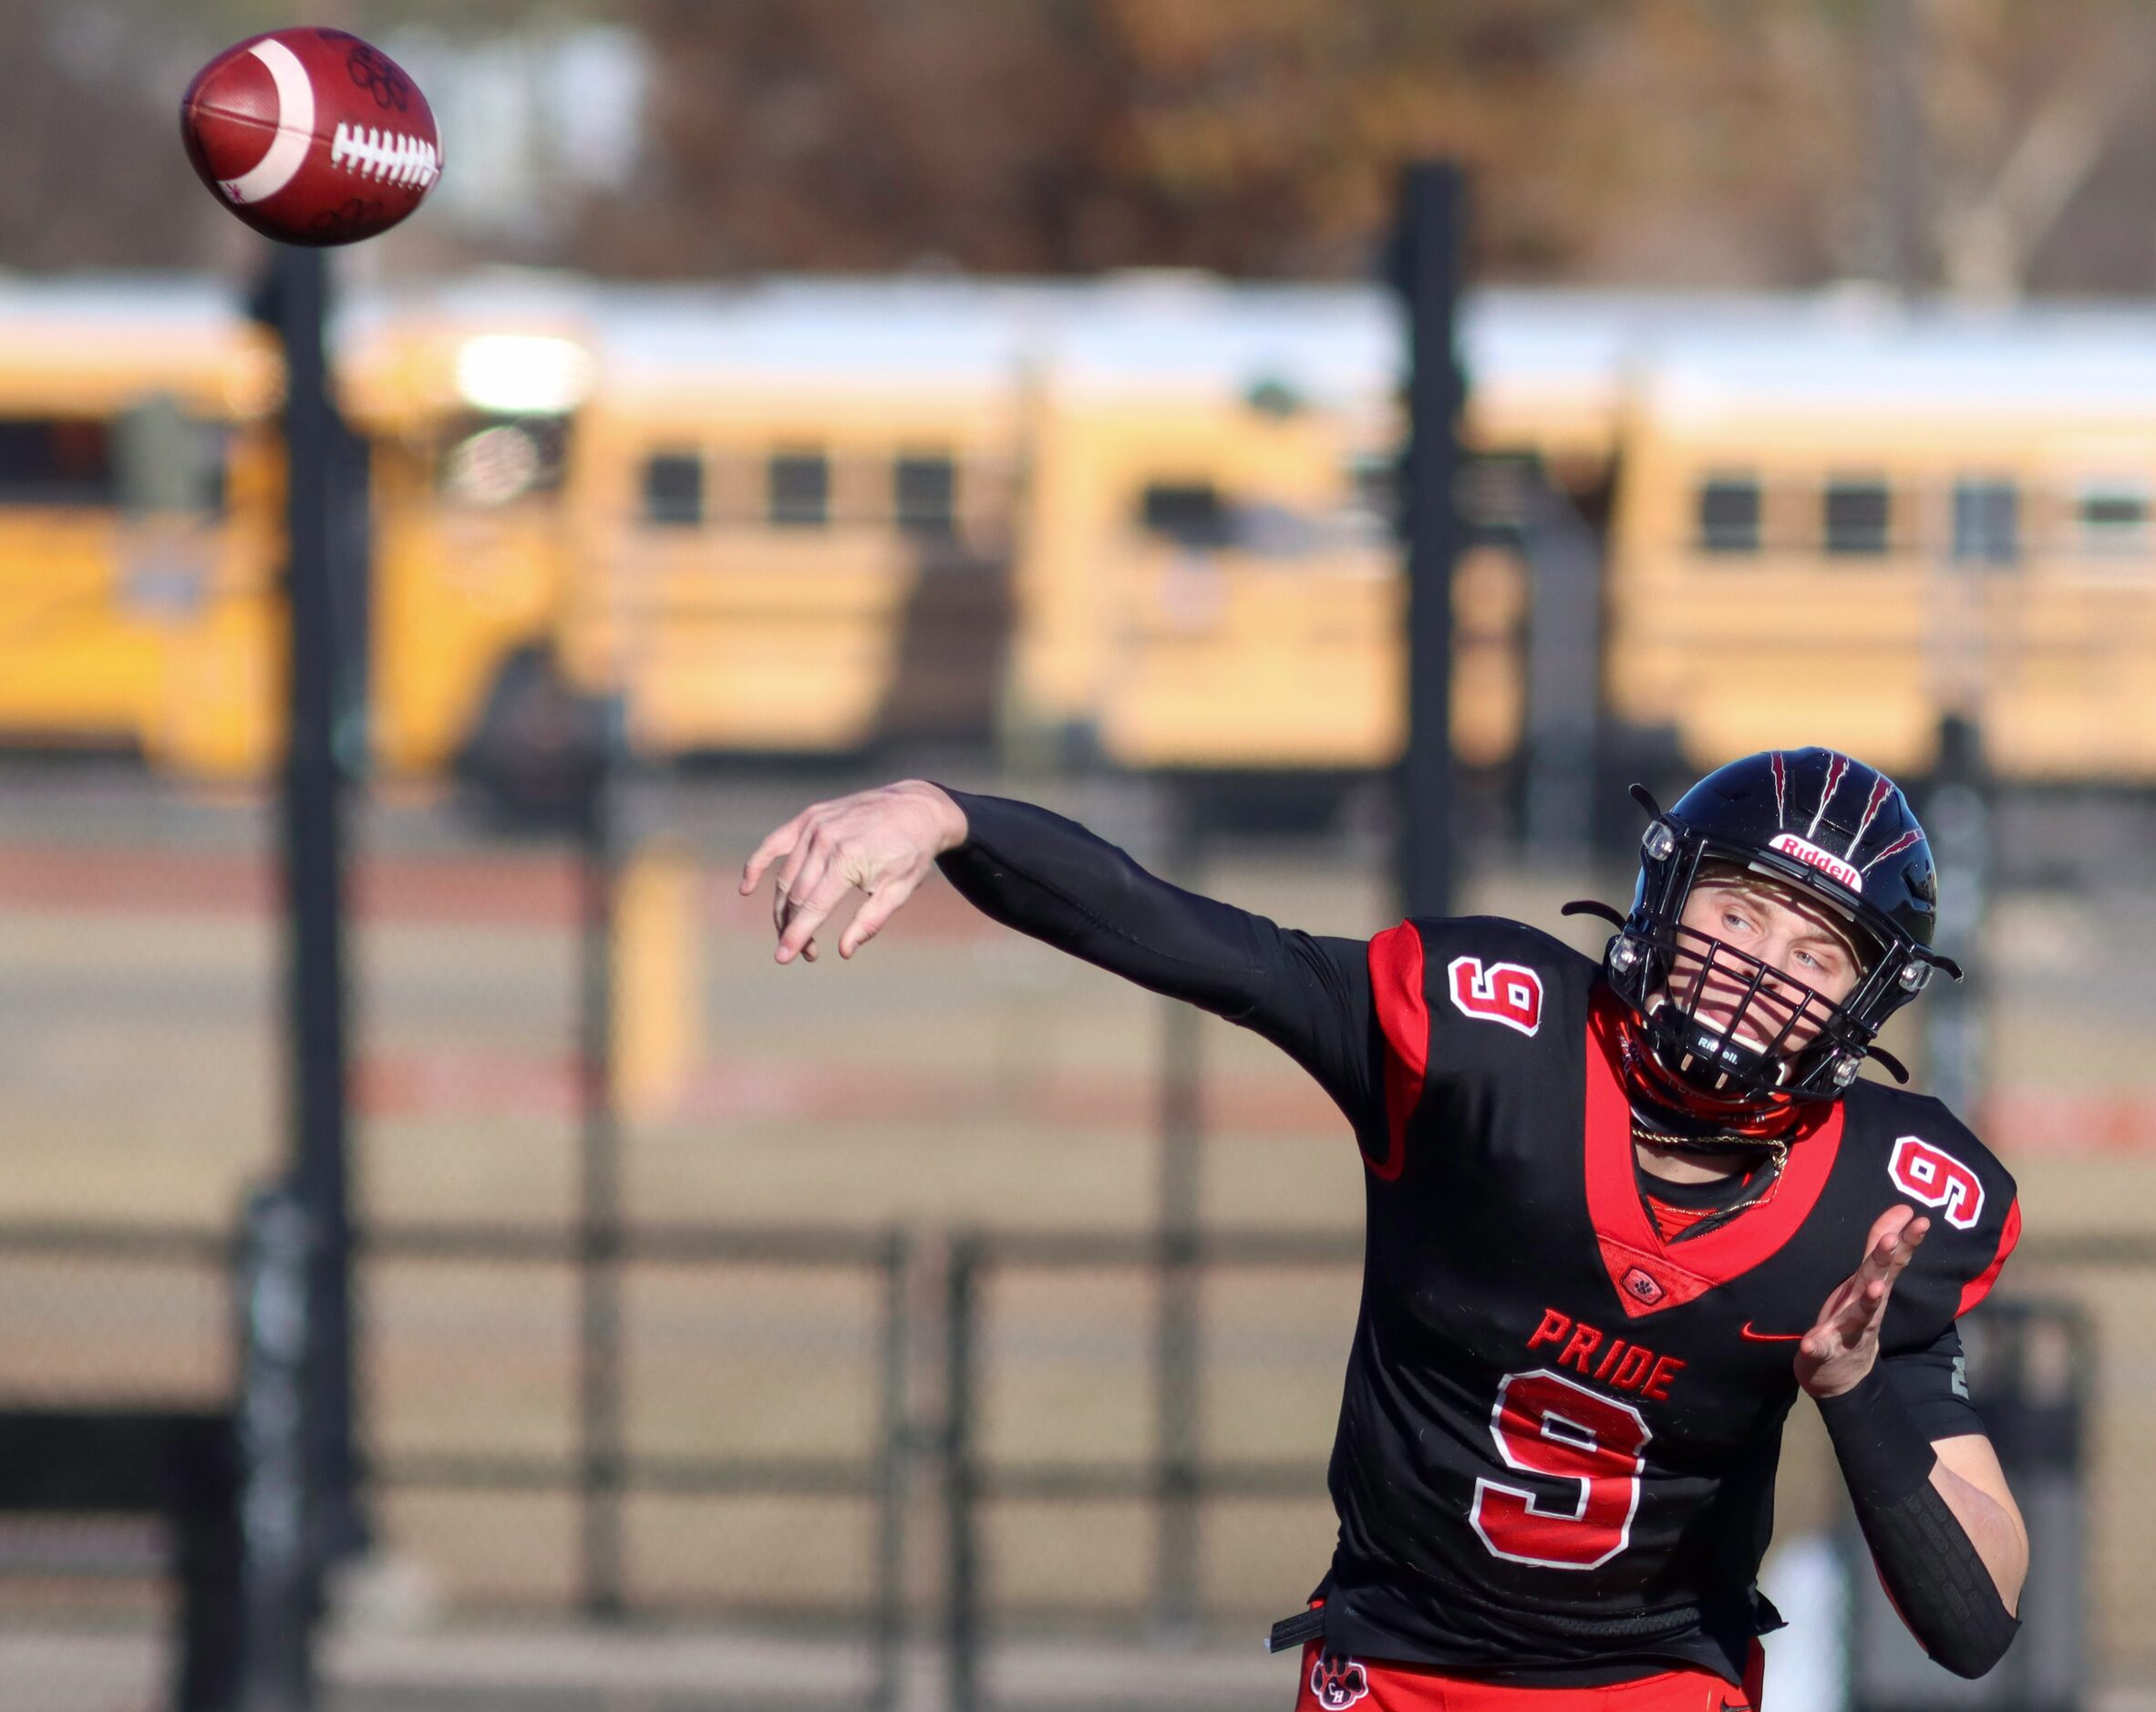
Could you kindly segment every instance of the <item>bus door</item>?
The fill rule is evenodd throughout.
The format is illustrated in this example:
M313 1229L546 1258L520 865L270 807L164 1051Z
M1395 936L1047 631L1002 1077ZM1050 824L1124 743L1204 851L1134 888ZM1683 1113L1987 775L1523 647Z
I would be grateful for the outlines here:
M578 682L619 686L633 742L650 753L847 754L895 736L986 741L1006 622L1002 593L1008 430L989 411L953 410L901 396L820 397L789 387L782 394L714 380L708 389L626 390L595 407L589 431L589 487L579 501L593 532L589 572L572 600L568 653Z
M573 577L577 535L566 494L590 360L579 340L552 335L480 331L452 335L414 325L357 358L358 418L369 439L372 496L372 722L375 757L388 773L431 778L463 764L485 769L496 749L515 744L536 700L552 703L563 694L556 640Z
M1388 521L1369 504L1368 474L1378 448L1357 446L1342 417L1291 398L1253 395L1248 398L1134 401L1103 407L1095 418L1098 511L1085 521L1089 575L1110 597L1099 707L1099 747L1106 757L1133 767L1364 771L1390 764L1404 742L1403 581Z

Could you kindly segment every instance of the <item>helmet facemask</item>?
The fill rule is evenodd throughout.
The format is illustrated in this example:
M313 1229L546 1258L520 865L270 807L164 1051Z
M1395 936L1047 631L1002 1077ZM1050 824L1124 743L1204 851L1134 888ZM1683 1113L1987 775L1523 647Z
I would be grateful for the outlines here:
M1612 985L1632 1009L1653 1067L1695 1115L1758 1119L1785 1111L1797 1103L1836 1098L1850 1086L1886 1017L1922 991L1933 965L1928 954L1903 935L1884 935L1824 887L1809 867L1769 851L1723 844L1659 816L1643 836L1643 874L1632 911L1605 961ZM1862 966L1854 986L1837 1003L1790 974L1680 920L1697 883L1719 879L1760 879L1825 905L1842 919Z

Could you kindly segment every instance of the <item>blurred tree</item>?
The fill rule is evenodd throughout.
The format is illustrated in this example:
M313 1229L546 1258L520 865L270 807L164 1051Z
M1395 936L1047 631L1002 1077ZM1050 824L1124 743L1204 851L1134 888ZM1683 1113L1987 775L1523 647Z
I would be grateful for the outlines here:
M1416 155L1457 154L1475 170L1484 276L1699 285L1795 285L1854 275L1946 283L1964 292L2156 289L2156 222L2149 218L2156 110L2145 95L2156 24L2143 0L0 0L0 138L14 169L0 190L0 257L16 265L203 260L237 240L189 180L172 135L171 107L193 66L222 42L284 20L487 38L615 17L645 31L657 53L642 167L622 190L562 189L566 215L521 237L461 226L449 211L389 242L398 265L444 264L490 254L633 274L939 265L1016 273L1186 264L1256 276L1364 273L1387 219L1398 163Z
M0 259L15 267L170 263L197 257L204 211L213 215L180 148L177 121L179 94L194 67L181 36L150 0L0 1L0 154L9 164L0 181Z
M1902 273L1997 292L2057 268L2068 241L2104 252L2097 274L2113 290L2156 284L2156 244L2120 245L2115 222L2091 232L2070 218L2085 191L2115 182L2141 119L2145 0L2068 0L2040 8L1997 0L641 0L635 10L665 67L651 122L658 158L639 198L592 212L583 253L596 263L671 273L797 266L881 267L941 260L973 268L1060 271L1131 264L1198 264L1253 274L1357 272L1387 216L1397 164L1414 154L1455 153L1476 170L1486 274L1766 286ZM1877 62L1897 36L1881 24L1898 6L1911 94L1898 137ZM2130 193L2146 206L2147 175L2134 160Z
M887 266L943 258L969 267L1058 271L1134 264L1200 264L1241 273L1343 273L1361 269L1387 213L1398 164L1414 154L1457 153L1477 168L1488 265L1505 274L1784 282L1839 271L1858 225L1844 211L1863 191L1861 5L1714 6L1700 0L742 0L717 9L689 0L644 0L637 15L657 43L663 80L652 123L661 163L639 203L594 211L585 253L665 273L771 266Z
M2063 223L2078 201L2089 211L2120 200L2118 181L2099 182L2103 169L2130 150L2137 166L2148 159L2147 97L2156 76L2156 22L2147 6L2099 0L2055 0L2043 10L2044 28L2032 30L2027 9L1998 0L1933 0L1917 49L1926 56L1924 119L1937 183L1930 206L1941 283L1958 295L2006 299L2027 288L2041 263L2070 284L2078 277L2097 287L2111 264L2138 264L2135 284L2146 290L2156 223L2150 221L2146 170L2131 173L2131 210L2119 206L2077 230ZM2105 230L2122 216L2135 239L2121 256Z

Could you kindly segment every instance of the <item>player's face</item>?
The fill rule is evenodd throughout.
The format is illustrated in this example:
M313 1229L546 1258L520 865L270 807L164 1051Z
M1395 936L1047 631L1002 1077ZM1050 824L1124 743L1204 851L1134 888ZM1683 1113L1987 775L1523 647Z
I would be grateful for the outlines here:
M1678 948L1667 987L1681 998L1698 993L1693 1012L1701 1022L1726 1030L1736 1021L1738 1041L1763 1050L1788 1026L1780 1051L1793 1055L1817 1036L1821 1007L1805 1003L1810 994L1835 1005L1855 989L1863 965L1840 913L1797 890L1749 874L1700 877L1693 885L1679 920ZM1744 1001L1756 970L1750 963L1710 955L1697 935L1709 937L1766 967L1766 977L1748 1006Z

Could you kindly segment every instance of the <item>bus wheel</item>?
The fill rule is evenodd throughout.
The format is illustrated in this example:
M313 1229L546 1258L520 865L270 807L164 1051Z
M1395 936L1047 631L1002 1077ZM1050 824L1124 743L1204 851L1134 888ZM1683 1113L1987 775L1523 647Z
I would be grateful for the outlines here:
M457 776L471 806L487 820L501 827L537 830L572 825L606 737L603 711L596 702L573 691L549 652L537 646L520 649L503 661L457 765Z

